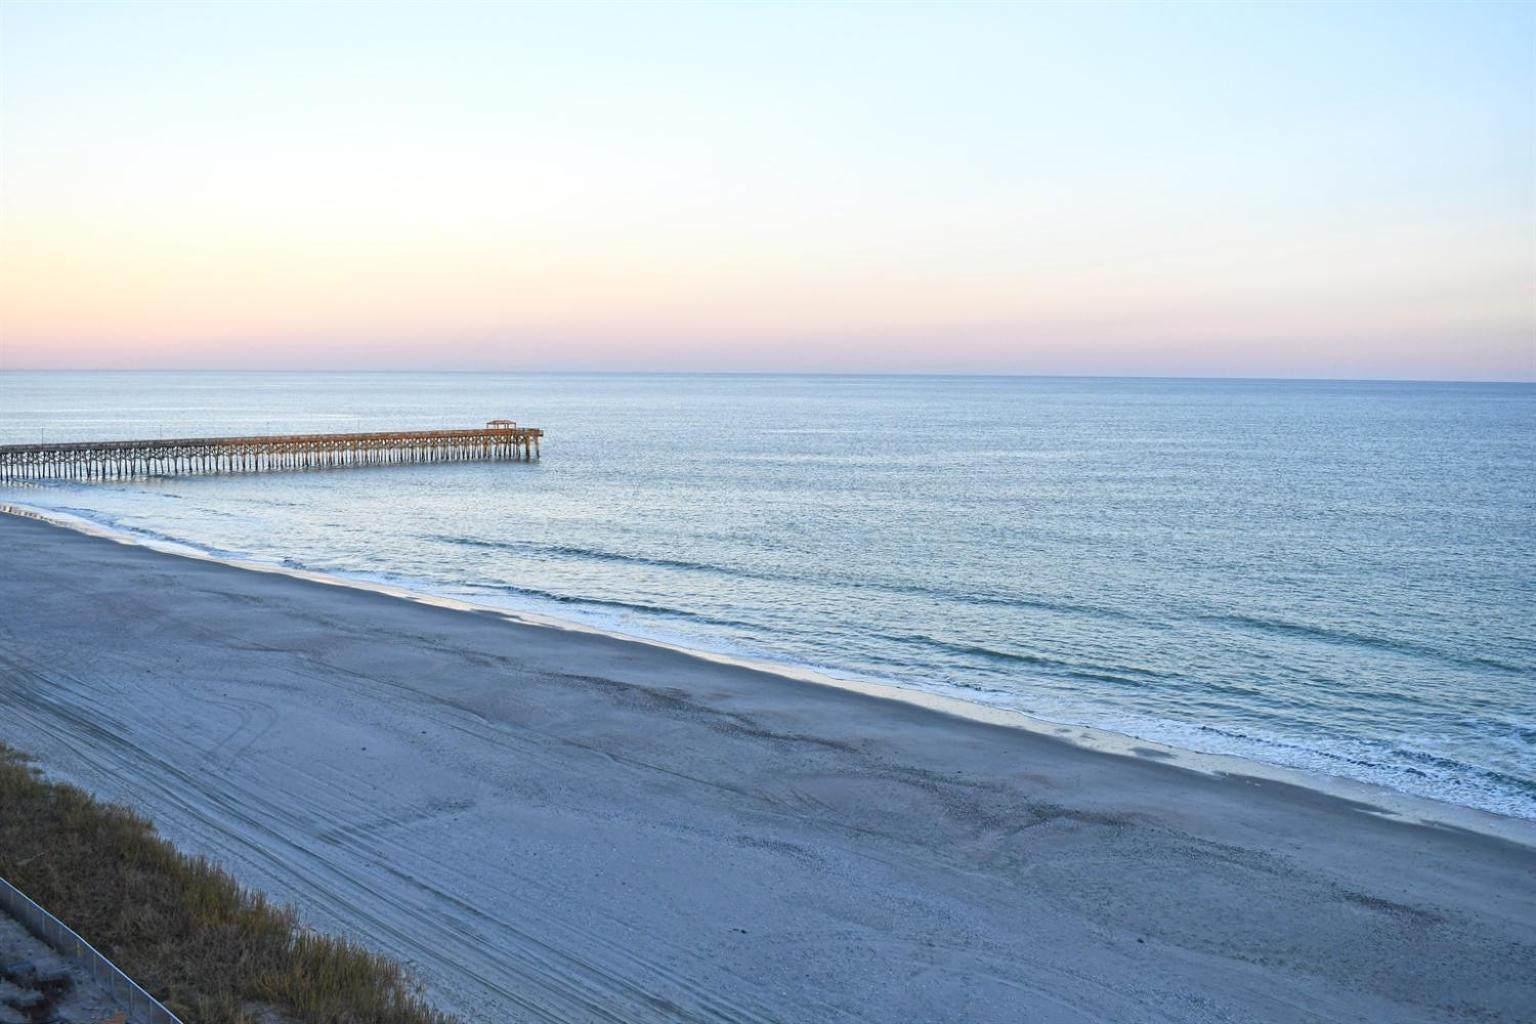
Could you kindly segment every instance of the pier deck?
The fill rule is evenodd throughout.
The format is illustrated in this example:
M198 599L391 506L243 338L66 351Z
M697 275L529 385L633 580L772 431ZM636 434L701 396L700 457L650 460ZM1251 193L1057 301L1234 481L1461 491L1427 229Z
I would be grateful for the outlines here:
M467 461L533 461L540 457L541 430L496 420L485 428L357 433L304 434L107 441L88 441L0 446L0 482L57 479L87 480L213 473L257 472L354 466Z

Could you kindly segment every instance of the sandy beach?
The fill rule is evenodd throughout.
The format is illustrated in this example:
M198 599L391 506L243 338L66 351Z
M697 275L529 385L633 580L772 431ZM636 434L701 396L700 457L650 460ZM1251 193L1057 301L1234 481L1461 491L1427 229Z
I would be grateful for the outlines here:
M1197 773L1148 757L1115 756L1041 736L615 638L546 628L152 550L0 515L0 740L37 756L49 773L141 810L186 851L207 854L274 898L293 901L313 926L344 932L411 965L438 1003L473 1021L1096 1021L1522 1021L1536 1016L1536 852L1528 826L1512 822L1513 839L1386 817L1356 802L1255 776Z

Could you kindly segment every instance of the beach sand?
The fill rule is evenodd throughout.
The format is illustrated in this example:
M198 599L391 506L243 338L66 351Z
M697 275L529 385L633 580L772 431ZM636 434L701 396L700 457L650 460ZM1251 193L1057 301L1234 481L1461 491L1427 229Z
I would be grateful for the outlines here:
M186 851L210 855L255 888L297 904L308 924L348 934L411 965L437 1002L473 1021L1101 1022L1162 1021L1512 1021L1536 1019L1536 848L1519 841L1385 817L1353 801L1258 776L1193 772L1153 757L1130 757L630 641L538 626L151 550L0 515L0 741L36 755L49 773L141 810Z

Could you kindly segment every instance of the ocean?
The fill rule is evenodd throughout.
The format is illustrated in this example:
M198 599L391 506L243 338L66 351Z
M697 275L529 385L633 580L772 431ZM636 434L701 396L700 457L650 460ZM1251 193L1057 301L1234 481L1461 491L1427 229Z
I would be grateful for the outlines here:
M1383 784L1406 793L1536 820L1536 385L960 377L816 376L20 372L0 374L0 443L474 425L502 416L545 429L543 460L0 487L0 499L82 517L119 530L224 555L399 585L685 646L930 691L1180 747Z

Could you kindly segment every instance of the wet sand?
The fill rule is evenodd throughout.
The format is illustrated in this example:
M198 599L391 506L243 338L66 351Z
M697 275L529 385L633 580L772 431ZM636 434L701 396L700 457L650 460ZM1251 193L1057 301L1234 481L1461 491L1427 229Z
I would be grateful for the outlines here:
M1359 803L1254 775L1197 773L1156 759L1109 755L1046 737L615 638L558 630L126 545L25 519L0 515L0 740L37 756L50 773L141 810L186 851L209 854L254 887L298 905L309 924L349 934L412 965L436 1001L473 1021L1099 1022L1104 1021L1514 1021L1536 1019L1536 845L1386 817Z

